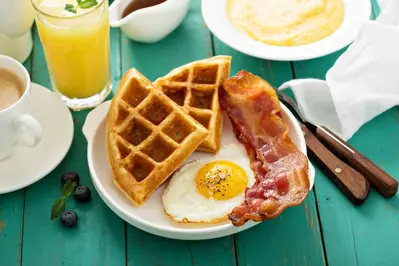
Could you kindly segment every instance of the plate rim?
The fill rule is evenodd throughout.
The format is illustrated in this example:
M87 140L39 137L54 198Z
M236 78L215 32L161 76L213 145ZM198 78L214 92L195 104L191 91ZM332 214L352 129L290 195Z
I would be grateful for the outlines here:
M102 112L95 115L99 116L95 118L98 122L94 129L92 134L87 134L88 141L87 152L88 162L91 179L92 179L94 186L101 198L109 208L123 220L143 231L162 237L181 240L202 240L223 237L241 232L259 224L258 222L249 221L239 228L230 223L219 225L214 227L202 228L192 228L184 229L167 227L154 224L135 215L132 216L125 213L122 207L107 193L105 188L97 176L94 167L93 155L94 141L96 135L102 123L105 123L106 118L106 114L108 111L110 100L103 104L108 106L107 108L102 108ZM288 116L290 121L296 129L296 132L302 132L298 121L289 109L282 103L280 103L284 113ZM307 156L307 151L305 139L303 135L300 135L300 145L299 149ZM314 171L309 171L309 178L311 185L309 189L309 194L314 186L315 175ZM85 124L89 118L90 113L87 117ZM101 120L99 117L101 115Z

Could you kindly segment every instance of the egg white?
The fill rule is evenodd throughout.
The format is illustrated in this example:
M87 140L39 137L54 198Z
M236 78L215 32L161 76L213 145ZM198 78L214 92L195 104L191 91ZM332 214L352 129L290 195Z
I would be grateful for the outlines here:
M239 166L245 171L248 178L247 188L251 186L255 183L254 174L250 167L250 161L244 147L240 144L228 144L220 149L218 153L211 158L207 159L201 159L187 163L175 172L163 194L162 201L166 214L173 219L179 222L190 222L194 223L205 222L215 222L227 218L227 215L232 211L234 207L238 206L244 201L245 195L245 191L232 198L224 200L216 200L205 197L197 191L196 182L196 176L201 167L208 163L219 160L225 160L233 162Z

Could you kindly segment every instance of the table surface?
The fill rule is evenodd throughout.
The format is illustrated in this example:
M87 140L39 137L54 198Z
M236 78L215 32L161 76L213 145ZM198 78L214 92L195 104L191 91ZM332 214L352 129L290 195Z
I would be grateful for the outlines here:
M0 196L0 266L23 265L29 266L60 265L152 266L157 265L187 266L216 265L220 266L245 265L257 266L272 265L385 265L399 265L398 241L399 237L399 200L398 195L388 200L381 197L373 188L367 201L360 207L353 206L324 174L317 169L315 186L304 203L297 207L290 208L277 218L235 235L208 241L180 241L161 238L144 232L126 223L113 213L101 200L93 187L89 173L86 156L87 143L81 130L88 111L73 112L75 137L71 149L61 164L44 179L24 189ZM226 46L211 34L203 22L199 0L192 0L188 15L180 27L165 39L155 44L141 44L130 41L117 29L111 30L111 46L113 81L115 89L124 72L134 66L152 81L178 66L199 59L221 54L232 55L232 74L244 69L261 76L275 86L294 78L324 78L326 73L343 51L319 59L297 62L279 62L262 60L244 55ZM362 127L349 142L391 175L399 177L399 115L396 107L387 111ZM94 194L92 203L76 205L73 200L68 202L69 207L77 210L80 216L79 226L72 229L63 228L58 221L49 221L51 203L60 195L59 183L61 174L68 170L75 170L81 174L82 182L89 185ZM30 57L24 64L30 72L33 81L47 87L51 87L46 64L37 31L34 27L34 49ZM373 18L378 14L378 6L373 2L374 11Z

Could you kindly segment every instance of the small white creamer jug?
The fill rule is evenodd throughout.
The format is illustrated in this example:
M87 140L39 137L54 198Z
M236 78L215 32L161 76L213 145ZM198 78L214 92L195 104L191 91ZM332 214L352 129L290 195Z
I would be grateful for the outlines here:
M109 9L110 15L110 27L120 27L123 32L127 35L127 37L135 41L146 43L153 43L159 41L164 38L179 26L187 13L190 1L191 0L167 0L159 4L137 10L124 17L123 16L124 10L134 1L140 1L138 0L115 0L111 5Z

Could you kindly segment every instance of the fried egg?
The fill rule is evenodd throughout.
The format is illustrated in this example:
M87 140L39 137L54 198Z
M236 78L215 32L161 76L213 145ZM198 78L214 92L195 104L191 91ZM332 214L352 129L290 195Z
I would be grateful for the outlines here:
M234 207L238 206L244 201L245 195L245 189L253 185L255 181L254 174L250 167L250 161L244 147L240 144L228 144L220 149L218 153L211 158L207 159L201 159L187 163L175 172L164 192L162 200L164 209L167 215L178 222L190 222L194 223L207 222L214 222L225 219Z

